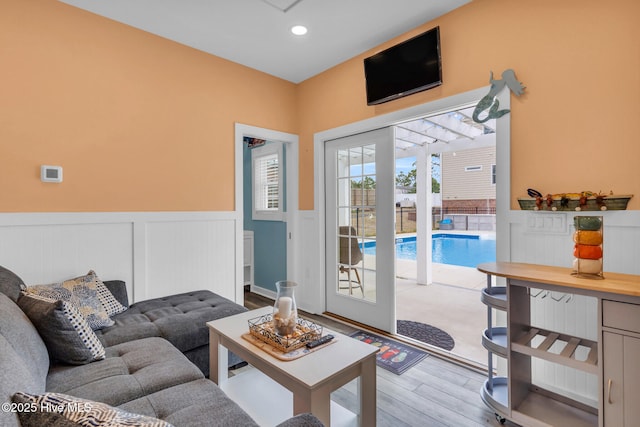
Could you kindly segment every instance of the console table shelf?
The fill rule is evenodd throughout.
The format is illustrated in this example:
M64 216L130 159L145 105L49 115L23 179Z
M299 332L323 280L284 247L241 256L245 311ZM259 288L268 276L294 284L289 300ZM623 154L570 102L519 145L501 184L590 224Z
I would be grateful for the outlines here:
M492 281L491 276L487 276L487 287L482 290L481 295L481 300L487 307L487 328L483 331L482 342L483 346L488 350L488 378L483 385L481 392L481 397L485 404L495 410L497 419L503 422L509 414L509 394L508 377L494 377L493 354L503 358L507 358L508 328L499 326L493 326L493 310L503 311L507 311L507 287L492 286Z
M501 422L509 419L525 427L575 426L594 427L625 427L636 426L640 415L640 407L637 403L637 396L640 391L640 372L635 363L640 357L640 276L605 272L603 281L571 276L572 269L520 263L499 262L478 265L478 270L487 274L487 287L481 293L481 301L488 307L487 328L483 331L482 342L489 355L488 378L480 391L481 399L494 411ZM534 297L530 289L593 297L597 302L597 340L592 340L547 329L532 324L531 302ZM597 403L588 405L556 390L547 390L533 383L532 372L533 358L582 371L597 377ZM493 354L505 358L507 365L507 375L496 377L493 370ZM506 327L493 325L492 309L506 311ZM491 286L493 276L506 278L506 286Z
M588 411L565 403L558 399L552 396L548 396L534 389L529 391L522 400L512 411L511 419L515 422L523 426L539 427L556 426L587 427L598 426L598 415L592 411Z
M524 354L579 369L595 375L598 375L597 356L598 351L596 342L550 331L536 328L530 328L512 341L511 346L512 351ZM587 358L583 361L576 359L575 353L579 346L588 347L589 351ZM539 345L535 346L531 343L537 336L545 338ZM562 350L558 353L551 351L555 344L563 345Z
M487 405L497 411L496 415L501 414L508 414L508 379L505 377L493 377L485 381L481 390L481 398Z
M490 307L505 311L507 308L506 287L493 287L489 286L489 287L483 289L481 295L481 302Z
M502 357L507 357L507 327L493 327L490 329L488 328L483 331L482 341L483 347L489 351Z

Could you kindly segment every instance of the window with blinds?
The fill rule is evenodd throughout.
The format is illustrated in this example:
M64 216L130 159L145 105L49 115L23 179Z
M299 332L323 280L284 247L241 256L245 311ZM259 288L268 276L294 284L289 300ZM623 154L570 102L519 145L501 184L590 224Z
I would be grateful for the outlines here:
M282 175L281 171L282 163L282 144L278 143L271 143L252 150L253 190L253 220L283 220L282 185Z

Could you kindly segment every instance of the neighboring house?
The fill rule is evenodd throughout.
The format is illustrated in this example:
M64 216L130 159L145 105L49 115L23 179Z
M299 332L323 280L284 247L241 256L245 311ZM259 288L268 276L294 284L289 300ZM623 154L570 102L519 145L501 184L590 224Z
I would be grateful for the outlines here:
M456 213L483 214L495 213L496 191L496 154L495 147L485 147L454 152L446 152L441 154L441 167L442 181L441 185L442 205L444 212Z

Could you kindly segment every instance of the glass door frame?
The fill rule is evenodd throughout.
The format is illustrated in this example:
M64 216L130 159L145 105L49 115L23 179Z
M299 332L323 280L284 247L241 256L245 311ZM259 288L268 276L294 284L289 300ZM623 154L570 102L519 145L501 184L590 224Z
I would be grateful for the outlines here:
M325 239L325 163L325 143L330 140L386 126L392 126L396 124L442 111L451 110L480 100L491 89L488 85L465 92L456 94L415 106L377 115L373 117L326 130L314 133L314 210L313 214L314 232L309 236L321 245L314 254L308 271L313 273L313 285L309 293L314 297L310 307L318 313L325 311L326 303L324 296L326 286L325 269L325 250L323 246ZM497 120L496 161L501 165L497 175L496 190L497 208L496 206L497 239L496 256L498 261L507 261L511 259L510 223L511 213L510 201L511 189L510 176L511 172L510 153L510 127L511 123L510 114L505 116L509 120ZM502 108L510 109L510 91L503 91L496 95Z
M325 182L326 196L325 200L326 254L326 311L390 333L396 333L395 301L395 143L393 126L328 141L325 145ZM366 222L369 228L374 224L373 235L365 230L364 215L356 230L356 237L364 253L364 240L376 242L375 254L365 255L355 268L360 270L359 276L361 288L355 290L349 285L349 292L341 292L341 280L344 273L340 260L340 226L355 226L352 210L357 207L368 210L372 218ZM362 201L353 200L351 190L358 179L363 183L367 178L375 183L375 203L370 206ZM373 154L373 162L365 162L365 150ZM348 239L348 233L341 238Z

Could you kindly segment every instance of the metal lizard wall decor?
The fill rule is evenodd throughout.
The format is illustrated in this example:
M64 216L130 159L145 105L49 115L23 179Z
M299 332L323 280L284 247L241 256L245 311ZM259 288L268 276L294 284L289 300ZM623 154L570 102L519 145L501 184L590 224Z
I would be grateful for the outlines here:
M524 92L525 86L516 79L515 73L512 69L508 69L502 72L502 79L494 80L492 70L490 76L490 82L491 86L488 94L483 97L475 107L472 117L475 122L480 123L484 123L490 119L499 118L511 111L508 109L499 110L499 102L496 95L506 86L517 96L519 96ZM480 114L488 109L487 117L480 119Z

